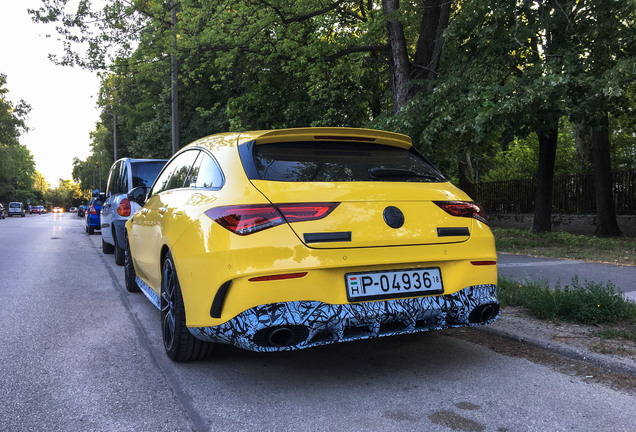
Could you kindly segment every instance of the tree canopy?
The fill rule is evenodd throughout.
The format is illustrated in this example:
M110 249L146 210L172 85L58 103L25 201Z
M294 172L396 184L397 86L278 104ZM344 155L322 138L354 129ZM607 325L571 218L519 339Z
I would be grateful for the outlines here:
M598 174L600 191L611 167L634 166L636 115L633 111L636 87L636 2L613 0L525 0L494 2L485 0L301 0L294 2L279 0L114 0L97 9L87 0L73 1L42 0L42 7L31 12L37 22L56 23L66 51L56 62L98 70L103 80L98 104L116 116L118 156L167 157L171 152L171 57L177 61L180 143L185 144L204 135L222 131L311 126L347 126L381 128L407 133L427 156L473 196L477 171L492 178L518 171L513 164L522 163L524 172L535 170L538 181L536 230L549 230L551 183L555 169L592 170ZM77 172L90 172L100 151L105 160L112 160L113 121L107 113L93 137L93 157L76 163Z

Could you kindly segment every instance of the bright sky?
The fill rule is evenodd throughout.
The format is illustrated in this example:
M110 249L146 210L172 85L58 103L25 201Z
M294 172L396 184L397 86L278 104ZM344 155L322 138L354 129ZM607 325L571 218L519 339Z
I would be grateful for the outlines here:
M43 174L52 187L56 187L60 178L67 180L72 178L72 161L75 156L84 159L89 155L90 134L99 118L99 111L96 106L99 84L96 74L83 69L57 66L47 59L48 53L61 53L61 42L57 41L56 34L45 25L33 23L26 9L39 9L40 0L0 0L2 23L0 27L0 72L7 76L8 99L15 104L23 98L32 108L26 124L32 130L21 137L20 142L26 145L34 156L37 171ZM47 30L53 37L46 39Z

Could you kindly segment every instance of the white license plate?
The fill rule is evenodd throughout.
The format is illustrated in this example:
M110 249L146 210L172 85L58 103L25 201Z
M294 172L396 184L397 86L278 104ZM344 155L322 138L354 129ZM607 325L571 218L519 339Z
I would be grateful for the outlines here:
M388 271L365 273L352 273L346 274L347 293L349 301L360 301L387 298L414 297L413 296L437 294L443 293L443 287L440 268L425 268L423 269L417 269Z

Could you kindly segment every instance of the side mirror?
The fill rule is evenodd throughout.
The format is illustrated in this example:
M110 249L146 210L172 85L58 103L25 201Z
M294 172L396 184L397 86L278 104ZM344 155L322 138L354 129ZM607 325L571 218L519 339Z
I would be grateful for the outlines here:
M140 186L130 190L127 195L128 199L135 202L141 206L143 206L146 200L147 190L148 189L144 186Z

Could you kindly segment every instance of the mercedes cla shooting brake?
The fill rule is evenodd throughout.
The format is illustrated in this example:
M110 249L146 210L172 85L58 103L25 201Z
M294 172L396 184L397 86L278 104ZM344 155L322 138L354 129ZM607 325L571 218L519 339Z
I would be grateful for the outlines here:
M293 350L333 343L454 327L486 325L500 315L496 292L497 262L494 239L481 208L451 183L414 148L408 136L375 130L343 128L305 128L221 134L205 137L184 148L171 158L148 191L144 186L131 190L128 197L144 206L126 222L125 281L129 292L142 291L161 312L163 340L168 357L177 361L194 360L208 356L219 342L254 351Z

